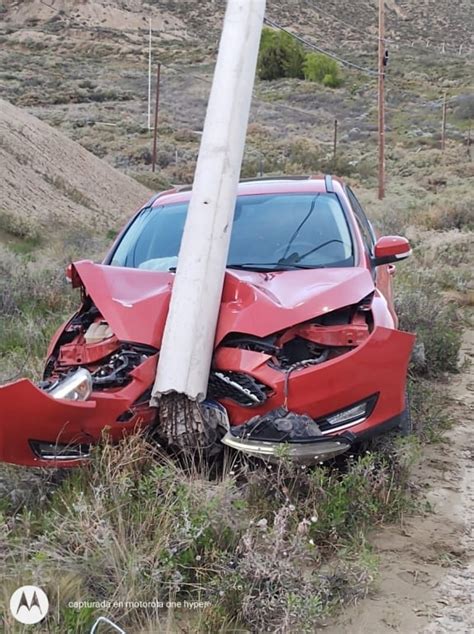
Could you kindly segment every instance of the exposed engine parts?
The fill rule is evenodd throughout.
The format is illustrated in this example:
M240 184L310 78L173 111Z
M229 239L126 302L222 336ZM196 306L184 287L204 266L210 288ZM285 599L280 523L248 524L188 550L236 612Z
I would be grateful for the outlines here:
M83 311L78 312L72 319L60 338L46 365L43 381L40 386L45 390L52 391L67 378L75 374L79 368L86 368L91 376L93 390L98 391L126 386L132 380L130 374L133 370L157 352L153 347L137 344L122 344L114 335L109 325L102 317L97 308L86 299Z
M92 377L93 387L95 390L110 387L122 386L130 381L130 372L148 358L149 354L145 354L136 350L131 347L128 349L124 346L120 352L113 354L105 364L100 366L96 371L92 373Z
M271 357L268 362L271 367L287 372L291 372L295 369L309 365L316 365L346 353L362 343L368 336L372 327L372 317L370 309L373 294L369 294L359 304L329 312L311 321L296 325L282 332L261 338L251 335L237 333L228 335L220 345L230 348L236 348L265 354ZM212 376L211 379L214 386L216 377Z

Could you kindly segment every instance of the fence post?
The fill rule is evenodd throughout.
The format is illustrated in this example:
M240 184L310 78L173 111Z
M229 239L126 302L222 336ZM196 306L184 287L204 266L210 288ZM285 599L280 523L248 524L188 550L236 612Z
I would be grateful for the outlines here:
M154 121L153 140L152 163L152 172L155 172L156 165L157 147L157 139L158 117L159 105L160 87L160 83L161 63L158 63L157 70L156 98L155 103Z
M441 140L441 151L445 151L445 147L446 125L447 103L447 95L445 91L444 95L442 113L442 119Z

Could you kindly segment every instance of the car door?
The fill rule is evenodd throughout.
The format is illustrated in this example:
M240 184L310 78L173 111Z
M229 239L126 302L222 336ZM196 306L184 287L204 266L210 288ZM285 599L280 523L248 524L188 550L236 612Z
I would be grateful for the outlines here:
M375 244L377 238L374 230L354 192L347 186L347 193L350 201L369 256L372 257ZM373 272L376 286L386 299L389 309L396 323L398 322L394 308L392 278L396 268L393 264L377 266Z

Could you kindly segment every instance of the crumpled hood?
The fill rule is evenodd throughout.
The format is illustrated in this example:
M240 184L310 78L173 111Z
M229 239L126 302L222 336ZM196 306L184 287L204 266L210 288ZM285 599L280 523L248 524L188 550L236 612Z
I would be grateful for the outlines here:
M352 267L333 269L313 269L264 273L245 271L228 270L226 274L216 337L216 346L230 331L265 336L308 320L322 314L357 302L374 290L374 284L370 274L365 268ZM141 343L160 348L175 274L95 264L89 260L73 264L73 285L84 287L119 340Z
M352 268L312 269L265 273L227 271L217 332L217 342L230 332L248 333L263 337L342 307L356 303L374 290L374 282L369 272L365 268L351 267Z

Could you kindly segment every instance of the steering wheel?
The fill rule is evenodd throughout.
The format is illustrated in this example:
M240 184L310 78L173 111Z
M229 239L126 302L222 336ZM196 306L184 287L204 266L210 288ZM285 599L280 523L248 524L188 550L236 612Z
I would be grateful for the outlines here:
M298 255L302 255L308 251L313 249L315 245L312 243L305 241L294 241L288 248L288 244L284 244L277 248L274 253L275 261L277 261L283 258L288 259L292 254L297 253Z

